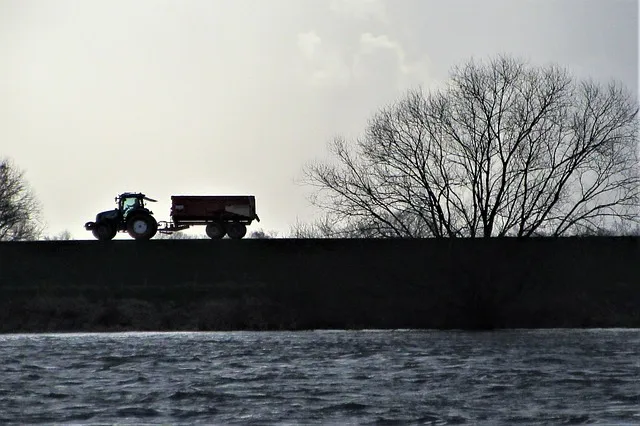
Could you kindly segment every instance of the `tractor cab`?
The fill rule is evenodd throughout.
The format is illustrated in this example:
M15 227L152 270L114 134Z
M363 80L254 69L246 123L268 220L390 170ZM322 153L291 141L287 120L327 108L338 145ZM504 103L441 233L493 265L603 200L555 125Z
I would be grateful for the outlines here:
M150 210L146 209L144 201L156 202L156 200L147 197L141 193L124 193L117 196L115 200L118 206L118 210L120 213L123 220L125 220L130 213L138 211L143 211L149 214L153 214Z

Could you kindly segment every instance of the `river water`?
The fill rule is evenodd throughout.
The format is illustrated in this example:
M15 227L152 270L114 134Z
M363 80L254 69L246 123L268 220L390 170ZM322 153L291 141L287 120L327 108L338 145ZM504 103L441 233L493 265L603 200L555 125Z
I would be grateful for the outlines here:
M569 424L590 423L640 424L640 330L555 330L478 332L402 331L356 331L66 334L0 335L0 424L88 424L229 423L252 424L346 423L355 424Z

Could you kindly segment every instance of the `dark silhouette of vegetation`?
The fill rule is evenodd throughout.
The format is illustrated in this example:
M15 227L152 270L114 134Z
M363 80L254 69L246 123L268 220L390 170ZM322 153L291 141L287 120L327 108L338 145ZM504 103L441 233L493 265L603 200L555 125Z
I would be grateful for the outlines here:
M57 234L53 235L47 235L43 237L43 240L48 241L64 241L73 240L72 234L67 230L64 230Z
M252 231L248 236L248 238L253 239L270 239L277 238L277 234L279 234L275 231L267 231L263 229L257 229L259 230Z
M0 159L0 241L34 240L38 238L42 231L42 226L40 221L41 207L34 193L28 184L24 176L24 172L16 167L10 159Z
M168 234L160 233L153 239L174 239L179 240L202 239L210 239L207 235L202 234L198 234L194 235L183 232L175 232ZM247 238L254 239L268 239L275 238L277 234L276 232L259 229L260 230L253 231L247 235ZM228 239L228 235L223 238Z
M336 236L336 230L333 223L331 223L328 214L315 221L310 223L297 220L296 223L290 226L289 234L289 238L331 238Z
M554 236L577 235L603 229L629 228L640 222L640 184L638 142L638 102L627 89L615 82L605 85L589 80L579 80L557 65L537 67L506 55L483 62L473 60L452 69L449 83L445 88L427 93L413 89L397 102L378 111L370 120L362 137L352 143L338 137L330 145L332 160L311 163L304 169L306 182L317 188L311 201L328 213L333 236L357 235L371 237L429 237Z
M165 239L178 240L201 239L206 239L210 238L203 234L199 234L195 235L184 232L178 231L179 232L167 233L158 233L153 239Z

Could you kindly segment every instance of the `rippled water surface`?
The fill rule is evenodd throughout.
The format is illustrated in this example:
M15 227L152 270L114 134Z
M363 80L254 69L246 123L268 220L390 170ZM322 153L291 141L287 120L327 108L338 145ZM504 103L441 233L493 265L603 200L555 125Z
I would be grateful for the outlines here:
M640 330L558 330L550 331L507 331L483 333L394 331L342 332L121 333L115 334L0 335L0 423L81 423L245 423L413 423L434 424L457 423L555 423L640 423Z

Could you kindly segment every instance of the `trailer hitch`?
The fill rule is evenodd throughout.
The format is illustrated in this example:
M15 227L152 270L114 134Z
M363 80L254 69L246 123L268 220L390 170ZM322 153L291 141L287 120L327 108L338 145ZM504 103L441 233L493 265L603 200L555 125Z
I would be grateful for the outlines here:
M158 227L157 232L165 234L172 234L172 233L190 228L190 225L175 225L174 223L166 221L162 221L158 222Z

